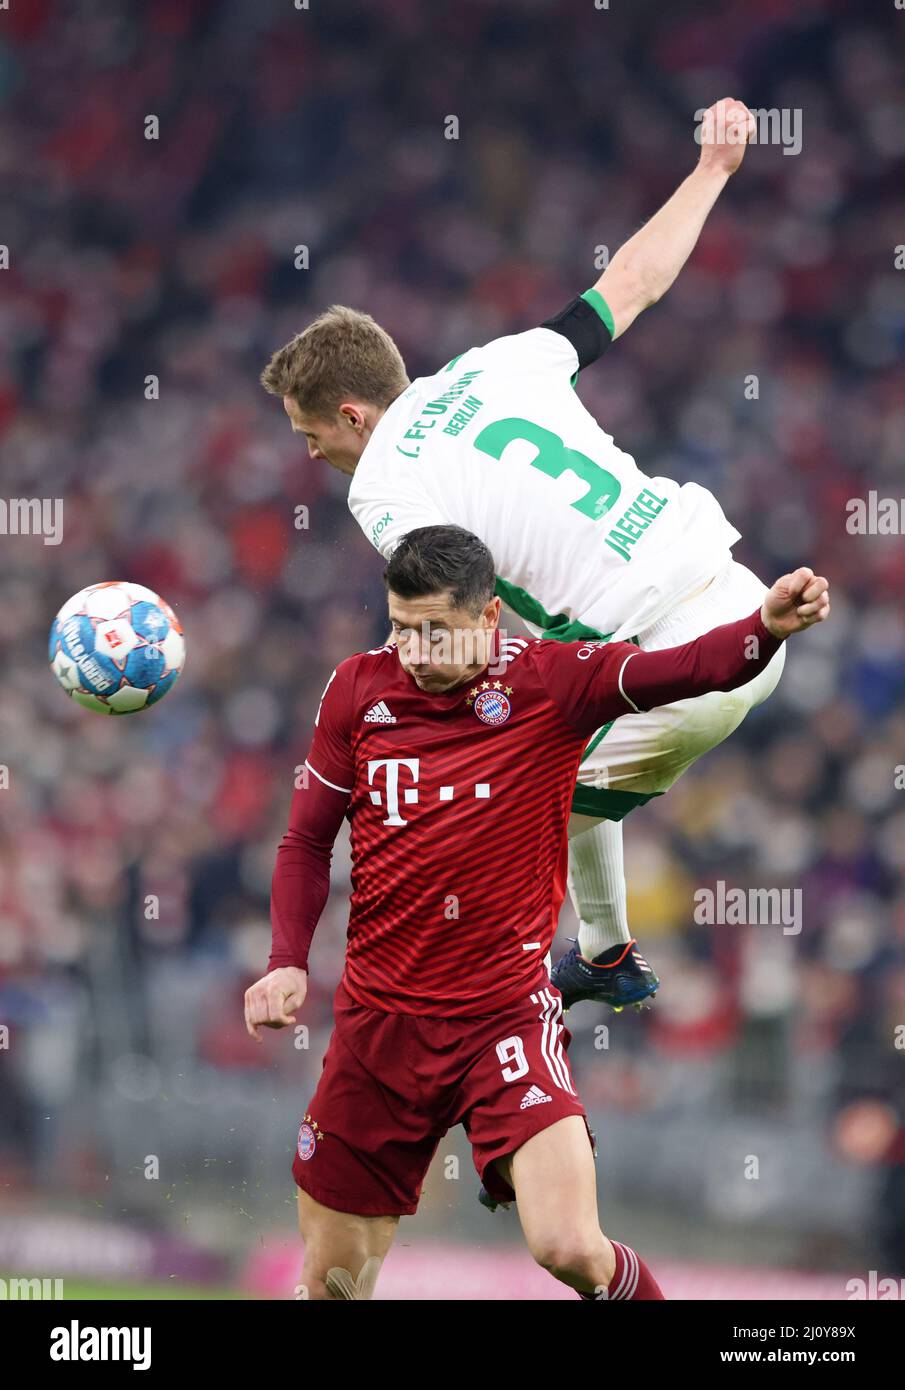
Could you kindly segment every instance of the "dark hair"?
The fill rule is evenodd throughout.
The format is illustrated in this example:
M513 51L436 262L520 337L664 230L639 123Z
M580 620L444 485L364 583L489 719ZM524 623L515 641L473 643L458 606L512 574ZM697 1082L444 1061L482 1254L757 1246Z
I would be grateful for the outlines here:
M417 528L404 535L393 551L384 574L384 580L389 590L403 599L419 598L449 590L453 606L477 615L493 597L496 579L495 563L489 550L476 535L456 525L434 525Z

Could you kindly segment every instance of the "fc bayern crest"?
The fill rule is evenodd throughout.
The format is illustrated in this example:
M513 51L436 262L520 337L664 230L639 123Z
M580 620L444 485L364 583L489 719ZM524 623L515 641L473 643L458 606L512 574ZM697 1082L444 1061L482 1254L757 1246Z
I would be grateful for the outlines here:
M507 695L501 691L489 689L478 694L474 701L474 711L482 722L489 725L499 725L503 723L509 718L511 711L511 703Z
M315 1153L317 1140L314 1131L309 1123L303 1122L300 1127L298 1137L297 1150L300 1161L309 1161Z

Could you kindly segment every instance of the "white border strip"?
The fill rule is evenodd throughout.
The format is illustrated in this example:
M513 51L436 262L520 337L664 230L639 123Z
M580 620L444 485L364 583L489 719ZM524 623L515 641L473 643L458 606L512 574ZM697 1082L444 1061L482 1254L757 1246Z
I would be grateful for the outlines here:
M345 794L352 795L352 789L345 788L331 782L320 774L306 759L304 764L318 779L322 783L330 788Z
M623 684L623 675L628 662L638 653L634 652L628 655L625 659L620 670L618 681L619 691L623 698L631 707L636 712L643 712L630 698L625 691Z

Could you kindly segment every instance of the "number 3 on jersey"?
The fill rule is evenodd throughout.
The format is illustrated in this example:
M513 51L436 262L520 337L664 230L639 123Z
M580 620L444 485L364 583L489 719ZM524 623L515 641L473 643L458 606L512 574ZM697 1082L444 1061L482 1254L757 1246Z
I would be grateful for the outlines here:
M521 439L536 446L537 452L530 465L556 480L569 470L589 486L583 498L569 504L593 520L597 520L612 508L621 493L621 484L611 473L579 451L567 447L560 436L533 422L517 417L509 417L486 426L475 438L473 446L498 461L511 441Z

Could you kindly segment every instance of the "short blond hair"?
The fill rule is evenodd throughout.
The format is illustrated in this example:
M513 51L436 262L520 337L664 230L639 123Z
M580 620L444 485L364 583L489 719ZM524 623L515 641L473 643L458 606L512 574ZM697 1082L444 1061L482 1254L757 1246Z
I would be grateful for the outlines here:
M331 305L303 330L273 354L260 379L265 389L273 395L292 398L302 412L316 419L330 419L345 399L354 398L386 409L409 384L402 356L390 335L368 314L340 305Z

